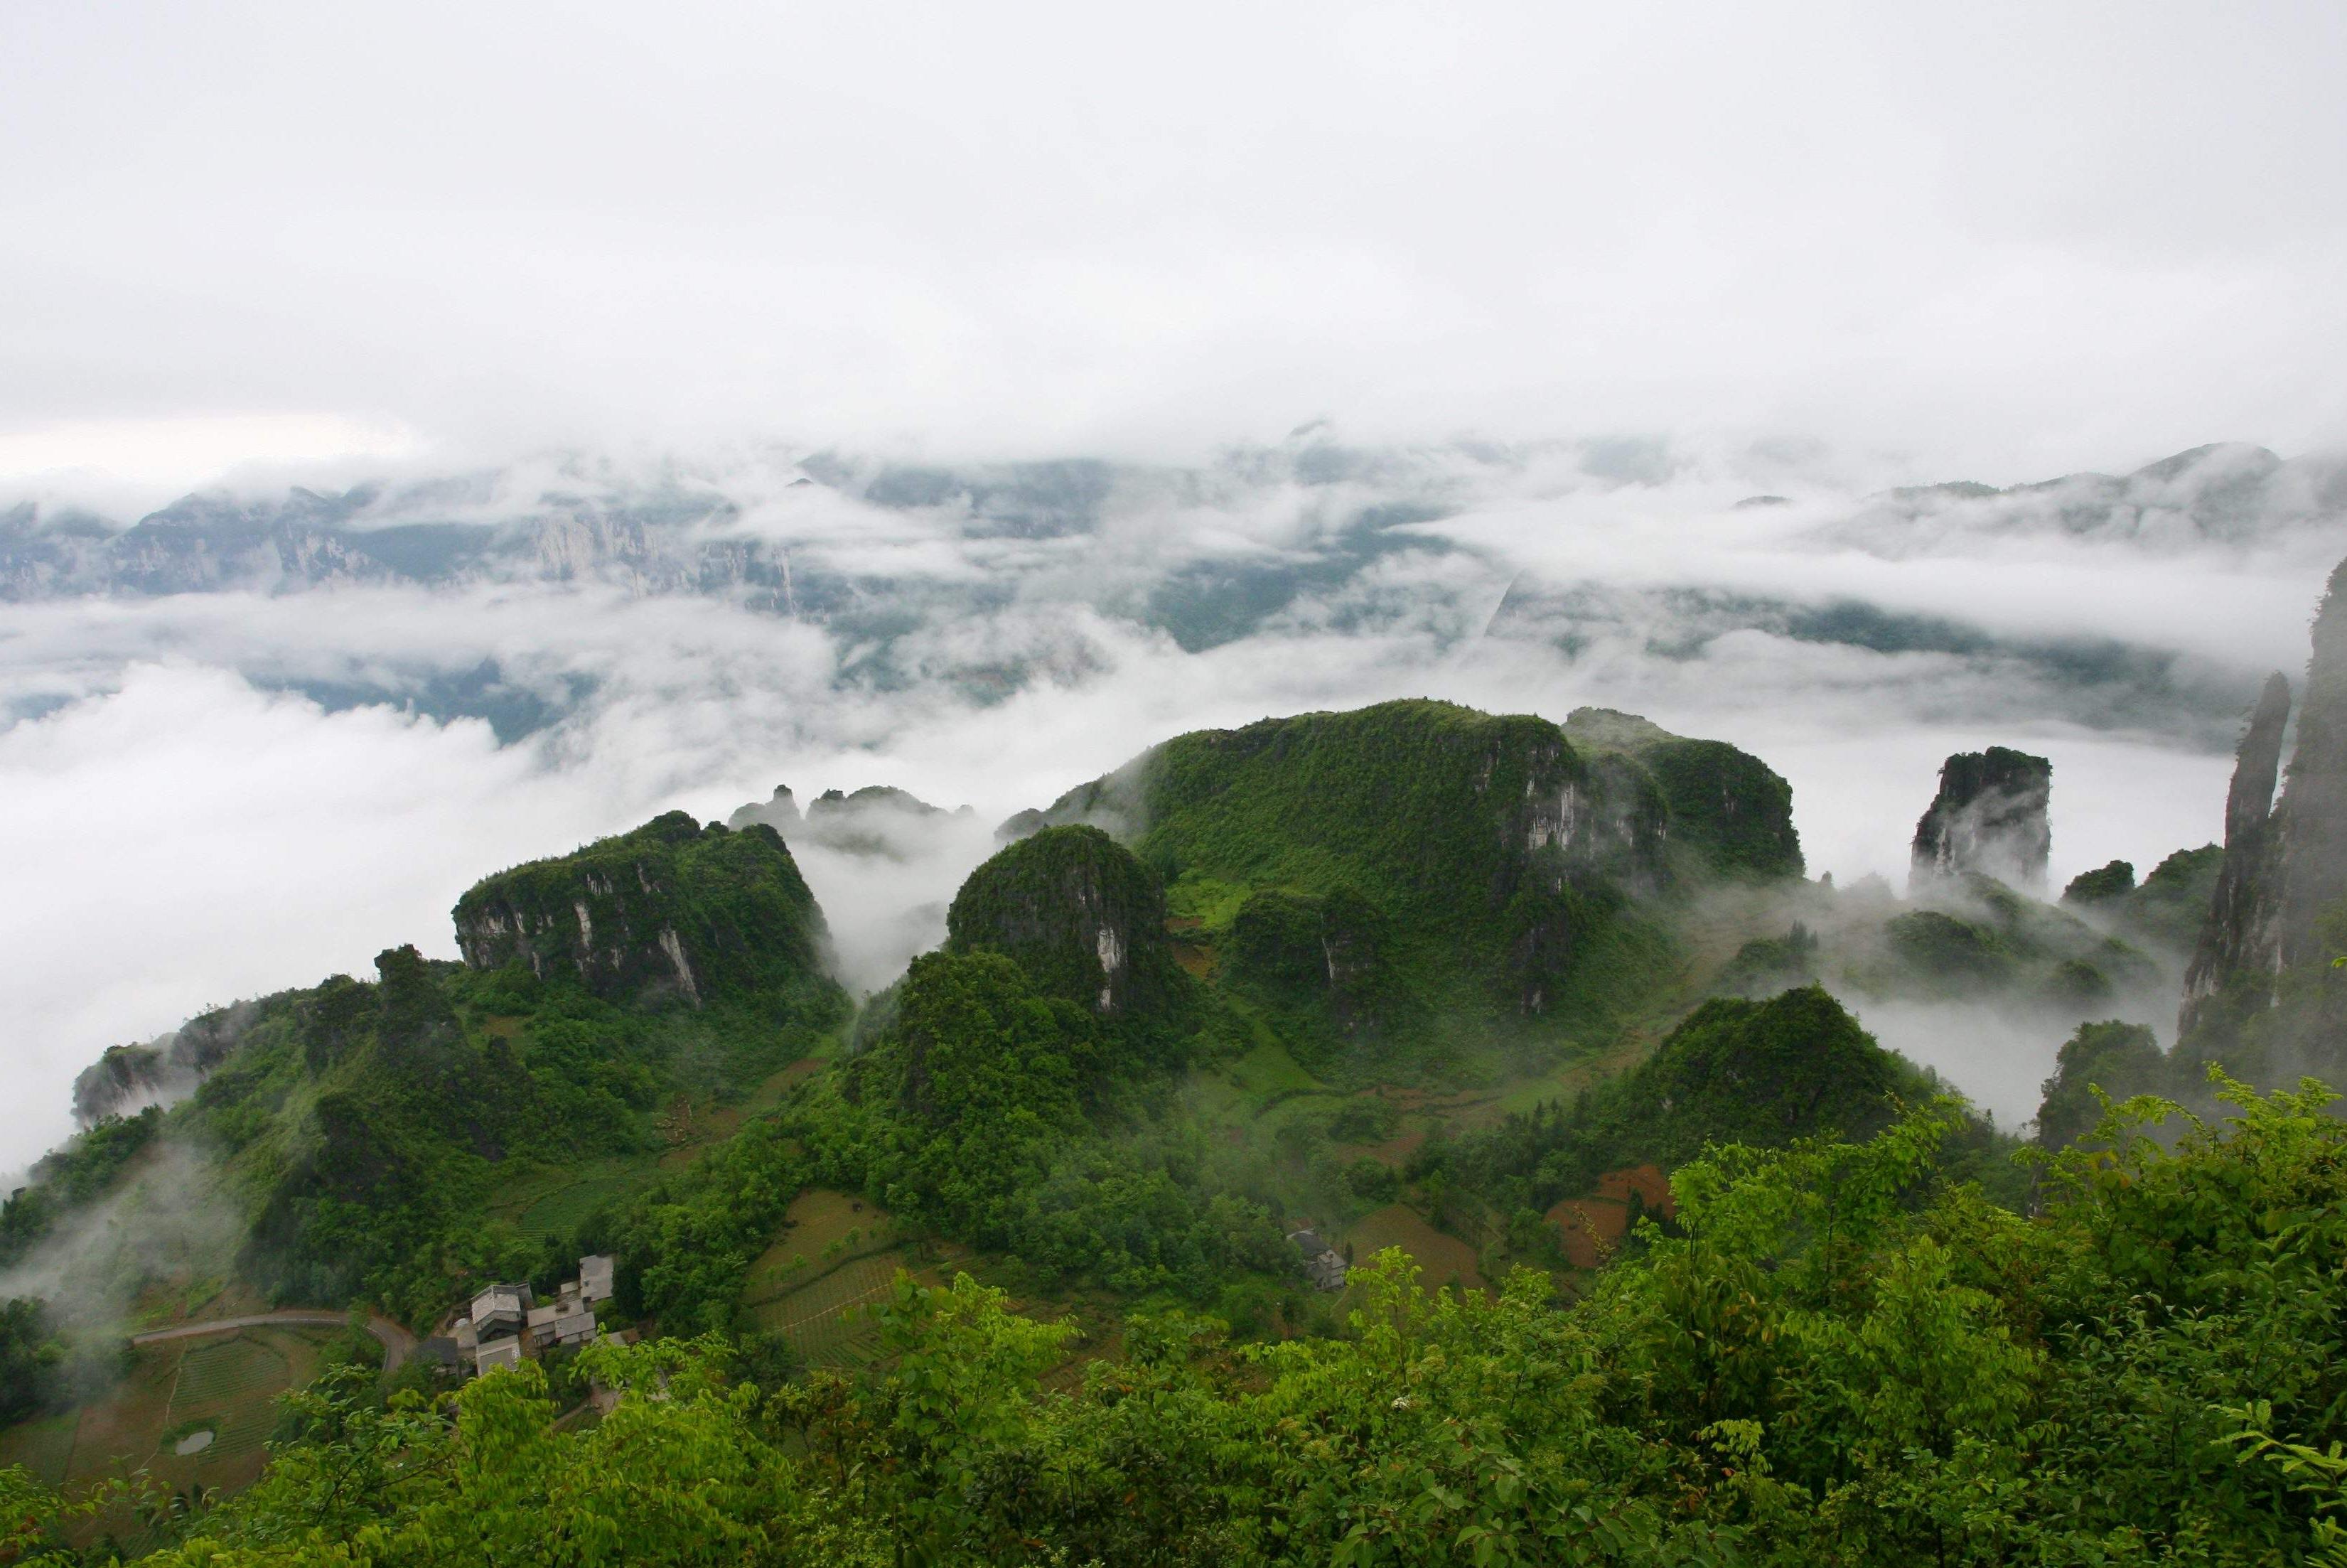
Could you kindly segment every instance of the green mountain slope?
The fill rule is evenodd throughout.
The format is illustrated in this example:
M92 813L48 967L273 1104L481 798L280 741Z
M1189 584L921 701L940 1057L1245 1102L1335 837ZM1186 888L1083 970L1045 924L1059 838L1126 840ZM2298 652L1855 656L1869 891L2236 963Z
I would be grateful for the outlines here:
M1596 1036L1675 970L1676 948L1658 901L1696 875L1798 867L1798 849L1757 853L1730 824L1776 819L1788 797L1780 781L1663 735L1657 755L1691 815L1676 818L1664 784L1633 747L1574 743L1558 725L1532 716L1492 716L1448 703L1415 700L1184 735L1010 825L1007 833L1084 822L1115 835L1169 878L1172 909L1213 952L1217 986L1266 1009L1308 1064L1353 1075L1437 1071L1491 1042L1536 1043ZM1684 856L1669 849L1675 830L1688 841Z

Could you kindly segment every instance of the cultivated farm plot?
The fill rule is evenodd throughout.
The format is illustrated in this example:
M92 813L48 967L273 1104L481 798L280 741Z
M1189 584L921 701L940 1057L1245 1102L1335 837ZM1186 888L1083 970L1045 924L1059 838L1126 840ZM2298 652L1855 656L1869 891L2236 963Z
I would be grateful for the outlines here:
M752 1308L760 1327L783 1333L812 1366L835 1368L860 1365L873 1359L879 1348L878 1327L862 1310L887 1299L898 1269L914 1269L915 1262L907 1249L897 1248L850 1259L800 1286Z
M1421 1267L1420 1285L1430 1293L1455 1281L1465 1288L1485 1288L1477 1250L1465 1241L1439 1231L1409 1206L1398 1203L1372 1212L1352 1225L1343 1238L1352 1245L1355 1264L1365 1265L1378 1251L1399 1246Z
M1594 1269L1627 1237L1631 1218L1630 1199L1635 1193L1644 1212L1667 1217L1676 1214L1676 1204L1665 1178L1658 1167L1651 1163L1604 1173L1594 1195L1563 1200L1547 1212L1546 1221L1559 1229L1561 1249L1574 1268Z
M274 1397L292 1384L292 1361L283 1350L254 1332L198 1345L183 1353L165 1418L167 1430L199 1420L214 1432L213 1442L198 1456L206 1462L230 1460L259 1450L275 1422Z
M197 1485L220 1492L234 1491L256 1480L266 1460L264 1444L277 1423L277 1396L314 1376L323 1343L333 1330L274 1327L246 1329L219 1338L166 1342L138 1350L127 1375L105 1397L71 1412L0 1431L0 1465L21 1463L49 1484L77 1485L141 1472L173 1492ZM148 1542L145 1526L128 1503L118 1503L79 1529L77 1539L108 1532L133 1547ZM202 1430L212 1431L213 1440L198 1452L180 1456L165 1439Z
M620 1198L648 1181L656 1170L655 1156L600 1159L567 1166L541 1165L505 1181L488 1204L491 1214L510 1221L534 1238L568 1235L602 1202Z
M66 1481L78 1417L70 1412L24 1422L0 1432L0 1468L21 1465L46 1484L57 1487Z
M892 1245L891 1217L887 1212L849 1194L822 1188L802 1192L786 1208L782 1228L774 1243L753 1262L745 1282L743 1300L751 1306L798 1289L842 1260L884 1250Z

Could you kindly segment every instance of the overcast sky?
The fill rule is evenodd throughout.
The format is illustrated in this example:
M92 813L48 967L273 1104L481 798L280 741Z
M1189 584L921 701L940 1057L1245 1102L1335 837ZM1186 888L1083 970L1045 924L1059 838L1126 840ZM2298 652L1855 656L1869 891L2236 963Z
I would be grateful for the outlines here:
M1436 5L368 5L11 0L0 13L0 475L79 465L170 487L241 458L760 435L973 453L1182 453L1333 414L1357 436L1636 431L1817 437L1905 477L2012 479L2133 464L2219 437L2302 450L2345 436L2347 6L2314 4Z

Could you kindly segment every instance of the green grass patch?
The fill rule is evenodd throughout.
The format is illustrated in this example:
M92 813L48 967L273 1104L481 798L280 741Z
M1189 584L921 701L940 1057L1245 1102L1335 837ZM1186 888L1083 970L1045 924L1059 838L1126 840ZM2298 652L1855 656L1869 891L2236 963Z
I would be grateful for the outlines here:
M1484 1286L1477 1250L1467 1242L1435 1229L1425 1218L1405 1204L1396 1204L1370 1212L1348 1228L1343 1240L1353 1248L1353 1262L1364 1265L1378 1252L1389 1247L1399 1247L1420 1266L1420 1286L1430 1293L1452 1283L1477 1289Z
M1228 929L1253 888L1245 884L1219 879L1190 871L1178 877L1166 890L1168 914L1174 919L1196 921L1206 931L1218 933Z
M1327 1091L1326 1086L1296 1062L1287 1048L1266 1033L1257 1045L1228 1063L1228 1069L1245 1092L1266 1101L1263 1109L1296 1095Z

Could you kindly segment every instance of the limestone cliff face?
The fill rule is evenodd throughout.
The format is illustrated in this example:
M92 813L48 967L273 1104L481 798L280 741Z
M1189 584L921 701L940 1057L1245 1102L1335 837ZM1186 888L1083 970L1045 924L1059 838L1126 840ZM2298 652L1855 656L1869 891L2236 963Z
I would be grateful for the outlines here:
M1000 851L973 872L958 893L948 917L949 951L999 950L1020 964L1035 984L1107 1016L1148 1013L1179 999L1186 988L1167 937L1163 890L1155 874L1104 833L1092 826L1071 825L1044 830Z
M2347 561L2333 571L2312 630L2312 651L2300 705L2295 744L2270 830L2279 864L2278 950L2282 967L2325 963L2340 951L2347 932L2330 928L2347 917Z
M2229 794L2224 861L2188 978L2178 1029L2194 1052L2217 1051L2257 1081L2285 1081L2302 1071L2330 1076L2347 1050L2347 988L2329 962L2347 947L2347 561L2333 571L2313 627L2311 656L2298 703L2295 743L2286 772L2277 768L2291 702L2286 681L2270 677L2242 741ZM2278 802L2272 794L2278 773L2283 780Z
M1938 793L1918 825L1912 843L1911 879L1919 886L1974 872L2026 890L2043 888L2050 849L2049 803L2052 768L2049 760L2000 746L1982 752L1950 755L1942 767Z
M483 880L453 910L458 941L467 964L486 969L519 959L541 977L575 974L598 994L615 1000L672 999L696 1008L721 998L814 981L820 984L826 935L822 916L780 836L762 824L737 833L713 824L702 828L683 813L670 813L627 835L597 842L568 856L532 863Z
M2268 679L2239 745L2227 804L2224 858L2198 943L2187 975L2180 1030L2189 1031L2204 1004L2240 974L2270 974L2280 964L2278 860L2271 837L2273 799L2291 699L2288 681L2278 671Z

